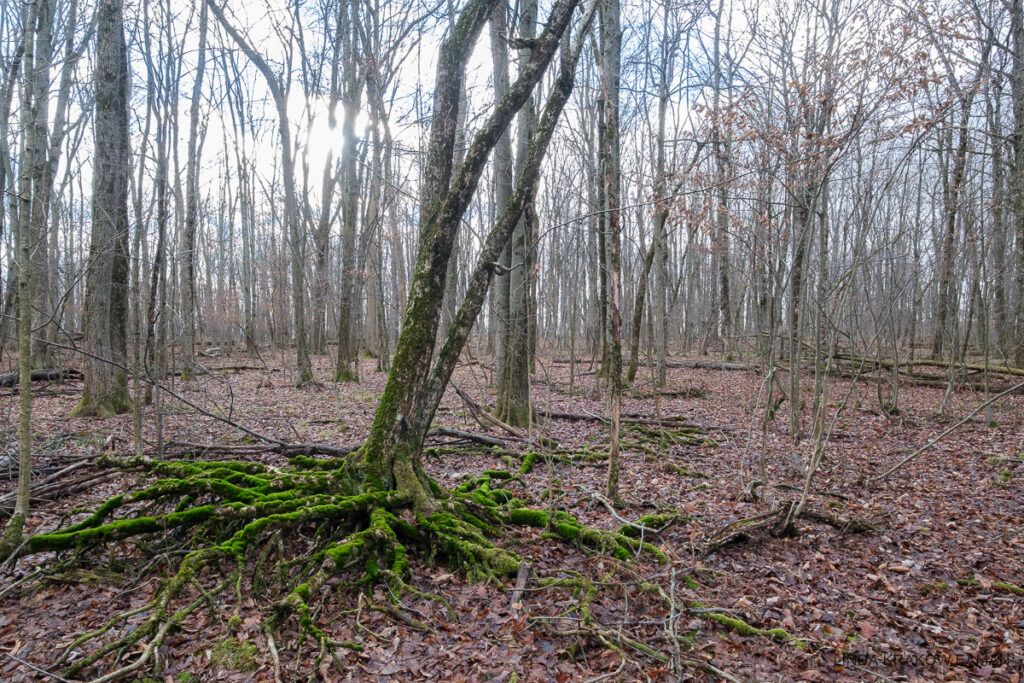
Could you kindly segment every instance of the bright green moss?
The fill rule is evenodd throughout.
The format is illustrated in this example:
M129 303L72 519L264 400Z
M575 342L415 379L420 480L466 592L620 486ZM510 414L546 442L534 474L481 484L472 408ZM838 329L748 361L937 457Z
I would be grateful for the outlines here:
M994 588L1001 591L1023 596L1024 596L1024 588L1011 583L999 581L994 584Z
M257 646L247 641L239 641L233 638L227 638L216 645L210 652L211 663L218 668L246 672L255 671L259 666L256 660L259 650Z
M742 620L731 617L725 614L715 612L707 614L708 618L721 624L743 636L755 636L762 635L762 630L753 626Z
M711 612L704 615L708 618L721 624L743 636L764 636L782 642L790 641L793 637L782 628L763 629L753 626L742 620L719 612Z
M673 463L668 463L668 467L681 476L689 478L708 479L709 475L697 471L691 470L683 466L677 465Z
M547 526L548 516L545 511L526 508L515 508L509 514L509 519L511 523L518 525L537 527L542 528Z

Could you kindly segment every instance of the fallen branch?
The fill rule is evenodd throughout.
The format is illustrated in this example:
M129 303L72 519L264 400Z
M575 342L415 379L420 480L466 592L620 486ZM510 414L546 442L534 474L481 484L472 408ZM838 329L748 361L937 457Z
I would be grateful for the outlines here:
M488 423L493 426L503 430L513 437L524 441L528 440L524 433L500 420L486 411L475 401L458 387L455 383L451 383L451 386L467 407L471 415L481 427L488 429Z
M652 647L638 640L626 636L621 632L582 626L578 629L554 631L559 636L578 636L595 637L607 644L608 641L619 644L646 655L664 664L670 663L672 658L658 651ZM702 671L718 679L727 681L731 683L744 683L741 679L730 673L701 660L678 657L677 662L685 667Z
M46 485L59 479L81 468L92 464L97 456L93 456L89 458L80 460L45 477L31 486L30 493L33 496L40 495L40 489ZM13 491L0 496L0 506L9 501L13 501L17 493Z
M700 360L691 360L689 361L668 361L664 364L667 368L678 369L701 369L735 371L743 371L756 370L759 368L754 364L730 361ZM569 359L554 359L550 363L559 364L587 364L588 361L578 359L574 361ZM648 361L640 361L637 365L644 366L649 365Z
M885 479L908 463L913 460L971 419L980 412L1003 397L1024 387L1024 381L990 398L979 405L966 416L945 430L926 444L901 460L883 473L866 479L866 483L875 483Z
M636 413L626 413L621 416L621 424L628 424L651 425L676 428L690 428L704 430L703 426L687 421L680 417L668 417L660 419L647 417ZM584 421L608 423L608 419L603 416L594 414L553 411L541 411L540 413L544 418L572 421Z
M823 523L845 532L861 533L871 531L876 528L872 521L855 518L844 518L823 508L808 506L797 512L796 501L785 501L771 511L732 522L709 536L698 545L697 553L702 556L708 555L738 540L759 533L767 533L770 537L778 538L793 532L793 523L797 518Z
M532 573L532 566L527 562L521 562L513 589L510 593L510 605L512 609L518 611L522 609L522 595L528 586Z
M1007 375L1015 377L1024 377L1024 368L1018 368L1007 365L987 365L980 363L956 363L953 368L979 373L983 373ZM839 353L832 356L836 359L854 363L863 362L867 365L878 365L889 369L898 364L891 360L883 359L864 359L848 353ZM899 368L920 366L938 368L946 371L951 366L948 361L929 359L909 359L898 361Z
M777 538L791 532L795 501L786 501L776 508L768 512L735 521L718 530L701 543L697 553L703 556L710 554L727 545L741 538L747 537L758 532L766 532L771 536Z
M489 446L505 447L505 441L500 438L472 433L452 428L444 427L433 427L427 433L427 437L436 436L445 436L478 443Z

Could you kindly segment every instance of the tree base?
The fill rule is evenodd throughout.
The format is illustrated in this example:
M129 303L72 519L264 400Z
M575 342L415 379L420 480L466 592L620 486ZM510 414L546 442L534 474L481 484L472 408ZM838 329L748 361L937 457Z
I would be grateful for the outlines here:
M129 412L133 409L133 403L126 389L122 389L110 396L102 398L95 398L84 395L81 400L67 416L72 418L89 417L109 418L121 414Z
M346 367L346 368L339 370L335 373L334 380L337 383L358 382L358 376L354 371Z
M495 409L495 417L499 420L510 426L520 428L528 428L531 424L535 425L539 422L538 414L534 406L528 402L527 404L514 406L506 405L498 405Z
M0 537L0 562L4 561L20 548L24 541L23 531L25 519L24 515L19 514L15 514L8 520L3 533Z

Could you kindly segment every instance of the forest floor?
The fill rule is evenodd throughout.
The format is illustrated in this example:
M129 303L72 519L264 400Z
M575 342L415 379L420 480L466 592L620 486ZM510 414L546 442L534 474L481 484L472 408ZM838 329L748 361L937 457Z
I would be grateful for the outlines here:
M760 489L760 503L742 500L743 484L756 473L761 444L758 373L670 368L668 385L654 393L645 368L626 396L622 411L656 418L679 416L706 428L708 439L691 446L626 430L619 518L633 520L671 507L688 517L651 538L672 560L661 565L646 553L627 563L542 536L540 529L512 528L497 542L531 561L535 576L566 577L565 585L531 585L511 604L512 581L475 583L445 565L411 561L412 585L447 598L455 614L451 620L442 604L407 594L392 608L385 585L332 586L315 618L331 639L362 644L362 651L342 649L316 667L317 643L300 639L296 620L285 623L277 640L284 680L466 680L471 681L710 680L705 672L680 668L684 660L701 660L746 681L1019 680L1024 672L1024 405L1024 395L1011 395L993 407L993 425L981 413L888 480L872 486L854 483L895 463L981 403L984 395L969 390L952 395L945 418L938 415L944 392L940 388L903 386L896 418L882 413L873 382L859 382L839 418L815 487L814 503L844 516L874 519L876 530L858 534L798 519L795 537L751 537L703 558L695 554L699 541L730 522L761 513L800 493L778 485L801 486L810 445L792 446L784 403L768 430L767 461L771 485ZM90 569L63 570L40 581L13 583L54 560L51 554L27 557L0 573L0 681L56 680L43 673L75 636L147 601L176 556L153 558L142 544L124 543ZM206 360L213 372L174 388L207 410L284 441L346 445L362 442L385 378L365 359L360 383L291 386L292 372L262 369L251 358ZM159 681L273 681L273 666L260 626L271 599L226 591L215 609L197 610L165 644ZM536 506L564 510L595 527L615 529L623 525L597 497L604 492L609 429L600 422L553 419L537 426L534 432L559 442L553 458L538 458L532 471L508 482L507 487ZM38 476L102 450L130 451L132 418L68 419L81 383L36 385L35 418ZM28 531L47 530L138 484L141 475L85 467L66 476L71 489L34 502ZM571 396L568 364L542 362L532 391L540 409L605 416L607 401L595 392L595 374L576 376ZM285 467L285 458L259 449L252 438L171 401L163 424L166 442L248 445L243 457ZM473 445L441 447L426 467L447 488L486 469L510 469L497 452ZM9 396L1 408L0 494L10 491L18 399ZM489 368L475 363L458 369L453 382L484 405L490 401ZM481 434L462 401L450 388L435 423ZM597 584L588 620L581 606L580 576ZM829 389L830 412L844 400L850 383L836 379ZM317 358L318 377L330 376L329 359ZM147 438L154 439L153 420L147 416ZM779 628L774 638L753 631ZM217 370L230 364L257 369Z

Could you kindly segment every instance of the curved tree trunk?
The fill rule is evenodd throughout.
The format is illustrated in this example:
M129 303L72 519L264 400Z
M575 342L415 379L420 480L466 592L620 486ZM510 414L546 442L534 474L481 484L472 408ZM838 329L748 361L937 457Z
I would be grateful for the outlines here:
M227 20L222 9L211 0L207 0L207 4L225 31L259 70L264 77L277 110L281 150L284 197L284 222L290 254L290 268L292 284L292 307L297 367L297 385L313 380L313 376L305 328L305 245L304 232L299 224L297 200L295 193L294 152L291 139L291 132L287 109L287 91L271 67Z

